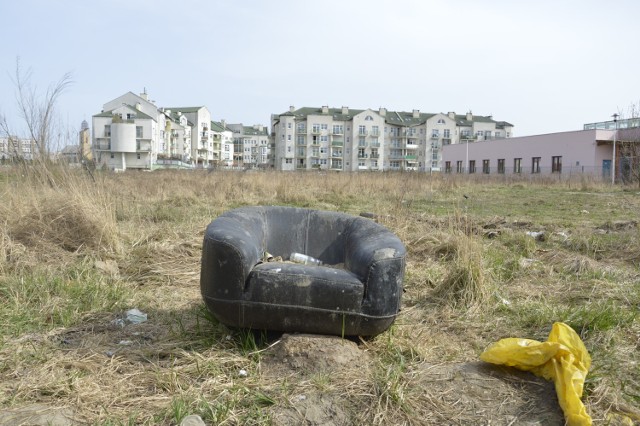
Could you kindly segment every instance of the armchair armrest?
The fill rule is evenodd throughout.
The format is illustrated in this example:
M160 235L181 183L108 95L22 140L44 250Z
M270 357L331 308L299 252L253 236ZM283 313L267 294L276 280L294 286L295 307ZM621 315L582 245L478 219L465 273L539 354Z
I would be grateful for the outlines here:
M363 313L370 315L393 317L399 312L400 306L405 265L406 249L398 237L393 233L383 226L369 220L359 218L354 220L346 237L345 267L360 278L364 284L364 298L362 308Z
M241 299L247 278L252 269L262 257L264 234L264 224L262 212L238 210L230 214L222 215L209 224L204 236L201 272L201 292L205 300L212 299L216 300L225 299Z

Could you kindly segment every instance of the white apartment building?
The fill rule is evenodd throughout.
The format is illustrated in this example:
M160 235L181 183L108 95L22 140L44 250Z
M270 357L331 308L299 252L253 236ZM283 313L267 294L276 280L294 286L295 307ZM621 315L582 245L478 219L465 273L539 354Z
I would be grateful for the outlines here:
M211 129L213 133L214 147L217 147L216 152L219 156L216 160L216 165L220 167L227 168L233 166L234 144L233 139L233 131L227 127L225 120L222 120L218 122L212 121L211 124Z
M245 126L241 123L237 124L228 124L228 126L233 132L234 152L233 159L234 157L233 166L236 168L269 168L273 167L271 161L271 144L268 130L265 126L258 124L251 126Z
M273 165L278 170L307 170L314 169L348 171L381 170L406 170L437 171L441 169L443 145L511 137L513 127L510 123L496 121L490 116L475 116L471 113L460 115L453 113L422 113L418 110L407 112L388 111L384 108L359 110L354 110L347 107L333 108L326 106L319 108L308 107L296 109L292 106L286 113L272 116L272 132L274 147Z
M129 92L103 105L102 112L92 117L94 157L98 165L102 165L115 170L124 170L128 168L151 169L156 162L161 140L163 139L164 123L164 116L158 110L154 103L149 101L146 93L139 95Z
M211 130L211 115L209 110L204 106L198 106L196 107L166 107L165 109L177 114L185 116L191 129L191 157L196 164L200 167L212 167L220 156L219 150L214 149L213 133Z
M158 157L165 162L171 163L177 161L187 164L192 164L192 129L187 117L178 111L162 108L164 123L164 130Z
M102 112L93 116L93 149L97 163L116 170L124 170L128 168L149 169L168 167L192 167L196 164L201 167L210 167L219 163L222 157L220 139L215 141L210 112L205 106L189 107L167 107L158 109L154 102L148 100L146 91L138 96L129 92L103 105Z
M10 137L8 138L0 138L0 162L19 161L32 161L35 157L38 151L36 142L34 140L17 138L18 137Z

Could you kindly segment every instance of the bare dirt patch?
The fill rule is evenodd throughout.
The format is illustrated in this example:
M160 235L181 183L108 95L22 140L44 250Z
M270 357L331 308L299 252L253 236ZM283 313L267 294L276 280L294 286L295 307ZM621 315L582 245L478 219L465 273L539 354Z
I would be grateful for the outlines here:
M385 403L385 395L375 395L388 383L380 383L375 368L385 368L377 366L363 345L336 337L301 335L284 335L281 340L267 351L261 361L262 374L271 377L297 381L288 400L270 407L271 417L275 425L342 425L357 424L360 414ZM438 364L421 363L406 370L404 374L412 389L401 402L400 409L410 411L413 422L420 418L419 424L480 424L503 425L521 424L526 425L562 425L564 421L562 412L558 405L553 384L518 370L494 366L479 362L466 363ZM364 393L354 398L345 389L345 380L359 381ZM325 374L328 375L325 386L309 385Z

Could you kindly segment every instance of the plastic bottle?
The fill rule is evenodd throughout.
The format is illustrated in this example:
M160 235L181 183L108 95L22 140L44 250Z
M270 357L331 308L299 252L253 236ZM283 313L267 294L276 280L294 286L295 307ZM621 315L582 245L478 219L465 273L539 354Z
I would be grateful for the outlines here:
M318 266L322 265L322 261L320 261L320 260L307 255L295 252L290 254L290 261L307 265L311 265Z

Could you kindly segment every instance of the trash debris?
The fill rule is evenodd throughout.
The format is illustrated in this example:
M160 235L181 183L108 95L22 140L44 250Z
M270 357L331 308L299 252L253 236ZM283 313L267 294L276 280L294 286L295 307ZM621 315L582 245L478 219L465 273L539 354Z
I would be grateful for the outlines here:
M115 355L116 351L114 351L108 350L110 351L106 351L105 354L107 357L111 358Z
M131 324L137 324L142 323L147 321L147 314L146 314L135 308L127 311L126 314L125 321Z
M591 363L590 355L577 333L569 326L560 322L555 322L552 327L549 337L546 342L520 338L506 338L492 344L480 355L480 359L488 363L510 366L525 371L529 371L538 376L554 382L559 403L564 413L567 425L572 426L592 425L592 421L580 399L582 395L584 382Z
M589 211L585 210L581 210L581 213L584 214L589 214Z
M119 318L114 320L111 322L117 326L123 327L128 324L139 324L147 321L147 314L146 314L135 308L129 310L125 312L125 319Z
M525 258L521 258L519 261L519 263L520 267L525 268L525 269L530 267L539 261L535 260L537 259Z
M290 261L307 265L313 265L318 266L322 265L323 262L318 259L315 258L304 254L293 252L295 253L291 253L290 257Z
M204 426L206 425L202 418L198 415L192 414L194 415L189 415L183 418L180 424L180 426Z
M117 345L128 346L133 344L133 341L129 340L121 340Z
M533 237L536 241L544 241L546 240L546 236L544 231L528 231L527 230L526 235Z
M241 377L246 377L248 376L248 372L244 369L240 369L242 370L239 370L238 375Z

